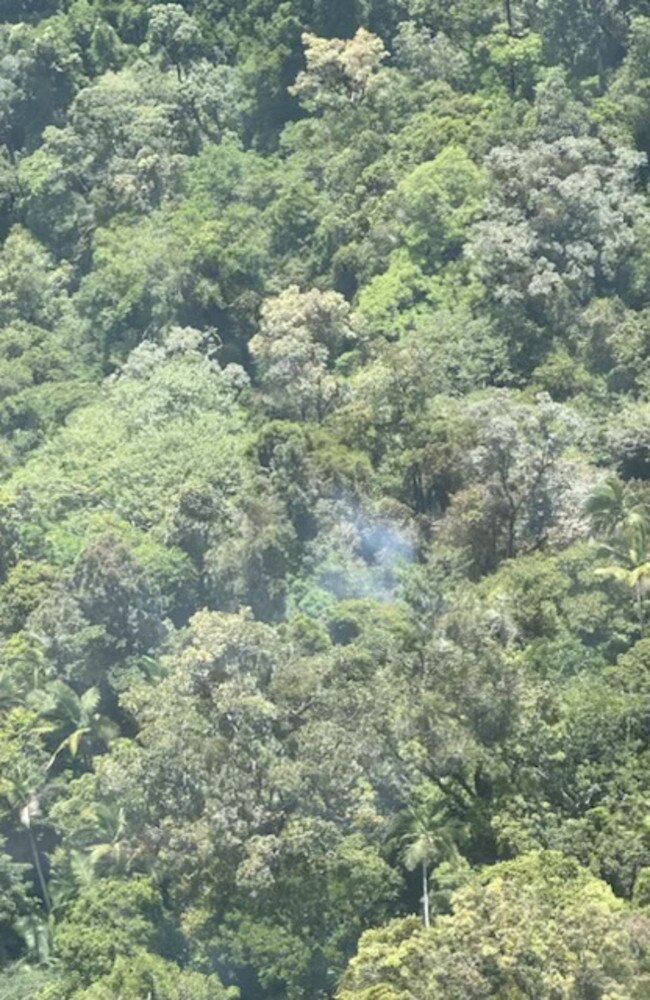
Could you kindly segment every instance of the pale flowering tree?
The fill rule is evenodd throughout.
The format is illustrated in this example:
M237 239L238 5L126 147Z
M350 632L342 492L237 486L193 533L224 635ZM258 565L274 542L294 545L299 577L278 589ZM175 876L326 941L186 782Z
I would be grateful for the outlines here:
M381 39L361 27L352 39L325 39L311 33L304 33L302 39L305 49L306 69L299 74L290 92L297 96L308 110L343 107L350 103L357 103L365 98L377 85L379 79L378 74L382 63L388 54Z
M339 395L340 384L333 367L336 357L357 339L349 305L339 293L314 290L303 293L294 285L281 294L267 301L263 307L259 333L250 341L250 350L256 365L257 375L266 405L275 416L290 419L322 421L333 407Z

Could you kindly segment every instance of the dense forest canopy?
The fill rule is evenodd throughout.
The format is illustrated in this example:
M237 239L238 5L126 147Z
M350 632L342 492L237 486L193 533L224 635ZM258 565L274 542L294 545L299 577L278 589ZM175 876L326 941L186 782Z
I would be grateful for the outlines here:
M647 1000L650 993L650 1L630 0L0 0L0 999L7 1000Z

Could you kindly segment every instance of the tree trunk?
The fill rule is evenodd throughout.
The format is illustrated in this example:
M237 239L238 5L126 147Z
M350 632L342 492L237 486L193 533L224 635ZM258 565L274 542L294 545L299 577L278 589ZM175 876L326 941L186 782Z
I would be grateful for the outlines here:
M423 910L424 924L426 928L430 928L430 916L428 890L428 881L427 862L423 859L422 866L422 877L423 899Z
M607 89L603 54L599 43L597 54L597 65L598 87L599 94L603 95Z
M512 0L504 0L505 12L508 29L508 33L512 36L514 33L514 26L512 10Z
M514 37L515 32L512 8L512 0L504 0L505 13L507 25L508 33L511 38ZM509 83L511 95L513 98L515 95L517 82L516 77L516 73L514 64L511 60L509 68Z
M41 863L37 845L33 836L31 828L28 825L26 828L32 854L34 866L44 904L48 917L51 913L51 902L48 888L43 869Z
M636 598L637 612L640 628L641 638L645 638L645 618L643 598L642 582L638 581L635 588L636 594L635 593Z

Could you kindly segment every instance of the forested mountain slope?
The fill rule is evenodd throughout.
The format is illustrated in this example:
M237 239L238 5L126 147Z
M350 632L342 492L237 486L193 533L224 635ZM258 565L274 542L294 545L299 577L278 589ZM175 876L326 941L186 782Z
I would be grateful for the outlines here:
M0 0L0 999L10 1000L648 1000L650 989L650 27L649 0L41 0Z

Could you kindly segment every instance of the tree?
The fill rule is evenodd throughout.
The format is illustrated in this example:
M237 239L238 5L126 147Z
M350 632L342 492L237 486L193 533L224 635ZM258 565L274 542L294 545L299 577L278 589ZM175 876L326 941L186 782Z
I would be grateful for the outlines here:
M73 982L89 985L101 977L110 974L116 958L127 958L158 944L164 951L171 946L160 893L151 880L145 877L133 877L127 882L111 879L95 881L82 890L65 917L56 928L55 941L57 952Z
M591 513L596 528L604 531L609 540L600 547L600 555L615 561L618 565L600 566L595 572L602 577L609 577L625 584L633 590L641 635L645 635L645 595L650 574L649 543L648 534L649 528L646 508L640 504L628 507L623 486L618 480L610 479L593 493L589 499L587 510Z
M120 759L120 747L101 763L105 789L119 801L129 800L147 772L147 793L140 797L140 808L127 818L127 838L155 843L155 871L169 884L172 904L190 930L192 954L197 961L214 961L219 954L243 985L252 974L268 989L282 989L293 998L310 995L324 998L351 951L361 929L385 915L397 889L397 877L382 856L379 809L365 772L378 757L368 694L353 687L344 702L323 683L328 663L311 663L275 629L246 616L203 612L194 617L184 645L168 663L169 672L160 686L133 690L126 703L141 725L142 751ZM192 858L197 851L205 859L203 889L195 886ZM364 714L363 736L358 722L353 735L351 719ZM346 780L341 780L341 765L347 760Z
M29 916L33 914L33 901L29 901L25 876L28 866L16 863L6 851L6 843L2 840L0 847L0 925L2 931L0 938L0 969L19 956L23 945L19 929L21 921L26 921Z
M549 334L565 325L595 295L615 291L624 284L624 270L633 251L635 219L644 211L635 188L635 175L641 164L636 152L623 148L610 152L603 142L591 138L567 136L550 143L534 142L521 151L511 144L493 150L486 162L496 187L484 222L477 223L468 251L505 331L510 331L512 361L516 371L527 373L549 347ZM526 359L518 354L517 337L527 337Z
M426 27L415 21L400 21L393 43L398 65L405 70L419 82L433 78L439 78L457 86L462 87L469 84L471 70L470 59L460 46L455 45L442 30L434 34Z
M648 120L647 83L646 61L650 37L650 19L646 16L637 16L631 22L629 40L626 55L612 88L612 94L622 102L625 119L629 124L639 147L647 152L650 148L650 136Z
M107 533L93 540L78 556L73 570L72 583L82 613L91 626L98 626L103 630L109 656L145 654L155 648L164 637L164 627L161 620L160 600L158 592L128 548L118 536Z
M38 145L44 128L60 120L79 87L86 82L80 45L68 18L54 16L34 25L21 21L14 25L3 24L0 40L3 62L3 94L0 103L0 120L2 124L3 143L13 157L20 150L32 151Z
M148 344L132 354L129 364L107 387L107 393L77 413L58 437L54 436L19 477L49 521L67 524L57 543L63 563L71 564L79 556L76 578L80 598L97 624L126 632L113 635L118 642L126 641L132 650L148 649L159 625L156 590L126 543L109 543L101 517L95 523L100 527L85 545L87 517L112 508L140 539L172 514L179 484L191 471L194 481L208 483L229 510L250 469L244 455L243 412L236 399L241 378L236 370L223 371L199 352L193 342L164 348ZM68 499L72 493L78 498L70 508ZM102 469L94 464L101 455ZM114 526L107 535L114 538Z
M427 272L458 256L470 226L480 216L486 184L483 173L469 158L465 151L455 146L447 146L433 161L420 165L399 184L396 194L402 237L416 260L421 261Z
M312 33L304 33L302 37L307 65L306 69L300 73L290 91L297 96L308 110L336 109L361 102L377 87L380 78L379 71L381 64L388 54L381 39L360 27L355 36L350 40L320 38Z
M280 295L267 301L263 306L259 333L249 343L251 354L256 363L261 388L272 415L284 418L322 421L334 406L341 387L335 373L335 362L340 355L354 346L357 334L349 305L339 293L312 291L303 293L293 285Z
M159 51L163 53L167 61L175 67L179 81L183 79L185 64L201 50L201 39L197 23L189 16L180 4L167 3L163 4L154 4L150 9L147 35L148 41L153 52Z
M468 996L534 996L549 1000L559 989L580 999L598 995L642 997L648 985L645 957L648 946L648 924L644 916L627 912L608 887L580 867L576 861L553 852L540 851L490 869L454 895L451 916L440 916L429 931L410 920L399 921L363 936L359 952L343 978L338 996L342 1000L365 998L465 1000Z
M630 4L619 0L603 0L595 3L590 0L580 0L576 3L570 3L565 0L548 0L544 3L528 2L524 4L532 24L543 38L546 54L554 61L560 61L578 77L597 75L601 92L606 88L606 72L621 60L625 49Z
M629 494L621 480L614 477L610 477L594 488L586 503L586 511L591 518L593 526L596 532L611 535L623 529L631 516L642 515L642 507L630 507Z
M97 688L89 688L79 697L72 688L60 681L53 683L47 691L54 703L44 714L53 720L56 727L55 731L59 736L61 728L67 730L48 762L48 770L54 766L60 754L66 750L73 759L77 757L85 742L89 742L93 745L106 746L117 733L117 726L99 713L100 693Z
M4 325L17 320L49 330L54 326L65 322L69 310L68 285L71 270L64 264L57 265L45 249L29 231L20 227L14 227L5 241L0 254L0 314Z
M146 951L139 951L129 958L119 957L109 974L101 978L88 988L76 991L70 1000L110 1000L118 995L123 1000L139 1000L154 995L159 1000L236 1000L239 994L235 988L225 988L216 975L207 975L191 970L182 970L176 965Z
M420 867L422 875L422 895L423 921L426 928L430 928L429 870L432 863L437 858L439 845L437 838L428 817L423 809L410 809L404 816L405 824L409 826L401 836L405 844L403 854L404 862L409 872Z
M469 466L465 478L466 488L457 492L446 515L444 528L459 544L467 525L472 539L470 555L476 569L492 570L500 558L511 558L518 553L543 547L554 538L574 540L586 536L587 528L582 508L591 484L588 473L581 475L578 467L567 457L567 450L581 434L580 422L574 413L540 394L535 405L519 402L501 390L476 401L469 411L476 422L477 441L468 454ZM498 411L492 404L498 399L502 401Z

